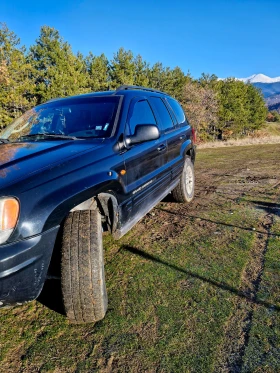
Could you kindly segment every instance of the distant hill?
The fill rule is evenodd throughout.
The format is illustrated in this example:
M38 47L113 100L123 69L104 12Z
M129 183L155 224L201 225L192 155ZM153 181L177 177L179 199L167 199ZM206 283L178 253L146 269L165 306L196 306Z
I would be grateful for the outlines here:
M269 110L277 110L280 114L280 94L276 94L278 95L274 95L266 99L267 107L268 105Z
M276 104L269 106L268 107L270 111L274 110L278 111L279 114L280 112L280 102L277 104Z
M280 93L280 82L270 83L263 83L255 82L257 83L252 83L254 86L261 89L265 98L266 99L272 96L279 95Z
M272 95L266 99L267 104L270 105L275 105L279 103L280 101L280 94L275 94L273 95Z
M272 78L269 77L263 74L255 74L247 78L237 78L237 79L245 82L246 83L250 83L261 90L263 94L269 110L276 110L280 113L280 77Z
M268 108L270 111L275 110L279 112L280 114L280 97L278 94L279 98L278 102L276 102L272 104L267 104Z

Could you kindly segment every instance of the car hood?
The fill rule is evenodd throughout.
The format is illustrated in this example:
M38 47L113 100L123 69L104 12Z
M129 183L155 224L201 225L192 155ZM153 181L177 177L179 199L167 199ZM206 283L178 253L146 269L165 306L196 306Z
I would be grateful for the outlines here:
M90 141L77 140L73 141L53 140L51 141L46 141L0 144L0 188L6 187L13 182L20 179L25 178L30 174L47 168L55 164L58 164L63 162L69 158L75 157L77 154L92 149L102 147L102 140Z

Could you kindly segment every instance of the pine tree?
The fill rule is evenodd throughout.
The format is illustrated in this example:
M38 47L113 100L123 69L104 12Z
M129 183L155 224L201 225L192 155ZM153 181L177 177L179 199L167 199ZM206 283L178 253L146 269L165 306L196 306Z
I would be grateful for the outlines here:
M210 88L215 89L216 84L218 80L218 77L214 74L212 74L202 73L200 79L199 77L198 81L201 86Z
M245 134L249 133L261 128L264 122L268 112L261 91L255 87L251 84L247 84L247 98L246 103L248 106L248 111L247 126L244 127Z
M158 62L152 66L152 67L149 71L149 86L154 88L165 92L181 101L182 96L183 88L189 78L188 74L187 77L179 67L175 67L173 70L168 67L163 67L162 63Z
M181 100L183 96L183 89L186 83L186 82L190 80L190 76L186 76L181 69L178 66L171 70L167 70L166 75L166 86L165 91L178 100Z
M140 86L144 86L144 87L148 86L149 82L149 78L148 76L149 70L149 66L147 62L143 60L143 58L139 55L137 55L134 60L135 68L135 74L134 81L134 85Z
M104 91L109 89L109 62L105 55L103 53L99 56L94 56L90 51L90 53L88 57L86 57L86 63L88 74L88 85L91 91Z
M219 99L219 119L218 128L225 138L229 136L234 137L244 136L260 128L260 127L264 122L266 117L267 111L263 97L260 91L250 84L245 84L244 82L238 81L233 78L230 78L223 81L221 80L216 83L215 89L218 93Z
M149 75L149 87L151 87L155 89L162 90L165 85L166 75L165 70L163 67L162 63L158 62L151 67L148 73Z
M31 98L34 87L33 83L30 77L32 72L32 66L27 61L25 55L25 48L20 46L20 39L15 34L15 33L9 30L6 24L0 24L0 128L5 126L14 118L15 118L36 104Z
M234 79L230 78L223 81L219 81L217 85L220 105L219 110L219 122L217 126L222 138L226 138L230 136L238 136L244 134L244 129L246 125L248 116L248 106L246 106L246 85L242 82Z
M126 51L124 48L120 48L117 53L115 53L113 58L110 64L110 86L112 90L124 84L133 85L135 80L136 70L136 66L134 60L133 54L130 50Z
M36 71L35 75L36 91L36 95L39 103L45 102L47 100L58 96L61 97L82 93L89 90L87 86L88 82L88 76L86 68L86 64L81 54L74 55L69 44L62 39L57 30L48 26L43 26L39 37L36 41L35 45L31 46L29 54L29 60Z

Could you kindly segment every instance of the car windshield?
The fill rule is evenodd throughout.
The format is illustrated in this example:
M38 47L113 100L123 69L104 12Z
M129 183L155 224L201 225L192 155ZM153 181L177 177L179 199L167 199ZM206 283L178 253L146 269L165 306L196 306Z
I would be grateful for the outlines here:
M102 138L111 136L114 125L120 97L116 96L100 96L98 97L79 97L62 100L52 101L34 108L15 120L0 133L0 138L2 142L7 141L18 141L42 139L51 139L58 138L63 139L88 138L92 137L97 138Z

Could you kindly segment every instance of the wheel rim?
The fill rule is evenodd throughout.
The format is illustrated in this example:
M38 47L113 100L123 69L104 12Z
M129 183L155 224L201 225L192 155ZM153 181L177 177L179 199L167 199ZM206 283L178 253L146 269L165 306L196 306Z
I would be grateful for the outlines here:
M188 165L186 169L186 179L185 177L186 185L186 190L188 195L191 195L193 191L194 179L193 172L191 166Z

